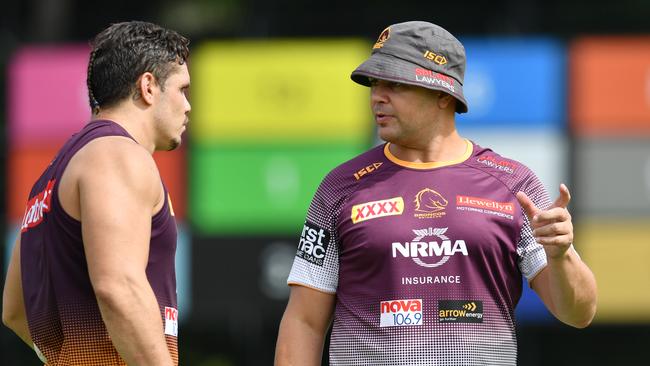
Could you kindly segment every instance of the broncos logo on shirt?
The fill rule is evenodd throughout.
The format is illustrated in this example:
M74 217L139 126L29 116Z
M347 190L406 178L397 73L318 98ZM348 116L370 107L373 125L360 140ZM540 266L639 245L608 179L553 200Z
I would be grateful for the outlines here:
M415 209L416 211L427 212L435 212L443 210L447 206L448 202L443 196L434 190L429 188L425 188L417 193L414 201L416 206Z

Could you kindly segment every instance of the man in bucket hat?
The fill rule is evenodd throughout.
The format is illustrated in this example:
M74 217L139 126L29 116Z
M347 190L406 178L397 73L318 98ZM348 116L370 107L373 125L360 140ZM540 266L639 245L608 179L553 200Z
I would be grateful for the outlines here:
M455 114L469 111L463 92L465 54L463 45L445 29L427 22L406 22L387 27L374 45L371 57L352 72L353 81L370 87L371 106L383 144L339 166L326 176L311 203L289 279L291 295L280 327L275 365L320 365L325 336L333 318L330 346L331 365L516 365L517 350L513 311L522 293L522 274L558 320L579 328L589 325L595 314L596 285L593 275L573 249L573 227L566 207L570 199L568 188L561 184L559 197L553 203L540 181L527 167L459 136L455 126Z

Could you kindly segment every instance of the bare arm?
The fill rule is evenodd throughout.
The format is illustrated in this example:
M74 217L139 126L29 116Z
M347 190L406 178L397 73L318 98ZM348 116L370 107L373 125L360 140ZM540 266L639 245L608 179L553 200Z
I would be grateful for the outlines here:
M324 342L327 331L331 322L335 301L335 295L321 292L304 286L294 285L291 289L291 295L280 325L279 333L276 347L275 366L312 366L321 364Z
M129 365L173 365L165 340L159 307L145 272L149 253L151 218L164 197L156 167L151 156L141 147L129 140L121 138L105 138L90 143L77 162L83 169L78 179L79 203L83 239L90 277L104 322L115 347Z
M4 287L2 306L2 320L5 325L11 329L26 343L33 348L33 343L29 332L22 288L21 273L20 250L20 234L15 243L9 265Z
M597 292L596 283L593 273L571 248L573 240L573 228L570 215L566 208L570 200L570 195L567 187L561 184L560 191L560 196L549 209L544 211L537 208L531 200L522 192L518 193L517 197L530 221L536 241L544 246L547 258L547 265L531 282L531 286L536 292L554 316L564 323L579 328L583 328L589 325L595 316Z

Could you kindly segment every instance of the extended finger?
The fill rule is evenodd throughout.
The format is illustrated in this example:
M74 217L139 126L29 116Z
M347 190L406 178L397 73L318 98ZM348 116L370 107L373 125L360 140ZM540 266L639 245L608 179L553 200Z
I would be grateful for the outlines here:
M551 207L555 207L566 208L568 205L570 201L571 197L568 187L563 183L562 183L559 188L560 194L559 196L552 205Z
M546 225L533 229L533 236L537 238L538 237L545 237L558 236L572 234L573 229L571 224L568 222L558 222Z
M520 191L516 195L516 197L522 207L523 210L526 215L531 223L536 214L540 211L532 201L525 193Z
M545 211L541 211L531 220L531 224L537 227L545 225L550 223L557 222L571 221L571 216L569 212L564 208L556 207Z
M539 237L535 240L540 244L546 246L570 246L573 241L573 235L566 234L568 235L553 236L547 237Z

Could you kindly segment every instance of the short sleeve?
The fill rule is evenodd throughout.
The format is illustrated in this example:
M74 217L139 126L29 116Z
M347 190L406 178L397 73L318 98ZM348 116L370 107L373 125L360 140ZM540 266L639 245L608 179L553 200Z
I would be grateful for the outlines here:
M533 235L533 230L527 217L524 212L523 223L521 230L520 239L517 246L518 264L521 272L526 279L530 282L547 264L546 255L542 245L538 244ZM547 209L551 204L549 194L537 177L531 173L528 183L521 189L532 201L536 206L542 209Z
M341 200L336 194L337 190L333 186L332 179L325 178L319 187L310 205L306 220L301 232L292 268L287 282L291 285L301 285L328 293L335 293L338 285L339 259L339 248L336 228L337 204Z

